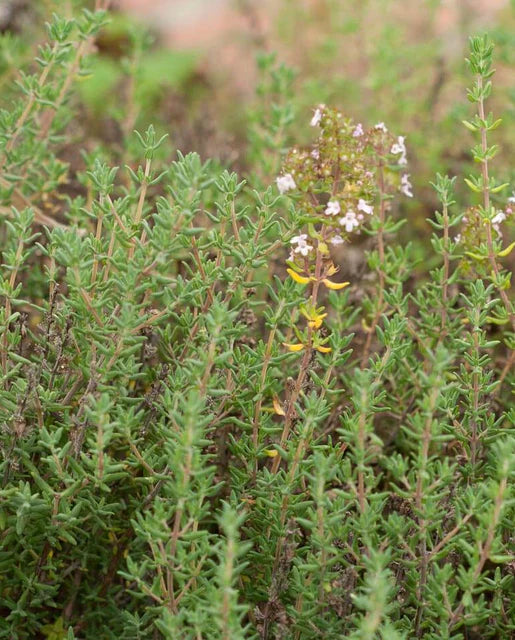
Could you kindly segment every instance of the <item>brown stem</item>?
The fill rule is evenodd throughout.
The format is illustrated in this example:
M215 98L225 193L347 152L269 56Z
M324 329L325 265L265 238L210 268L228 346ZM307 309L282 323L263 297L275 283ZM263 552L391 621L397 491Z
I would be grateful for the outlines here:
M144 204L146 196L148 185L148 179L150 175L151 164L151 160L147 158L145 166L144 175L134 221L134 225L137 230L142 218ZM128 254L128 259L131 260L133 258L137 241L135 235L131 242Z
M240 238L238 225L236 215L235 203L233 199L231 202L231 222L234 236L237 242L240 242Z
M484 158L481 163L482 175L482 186L484 211L485 215L490 215L490 191L488 161L486 158L486 153L488 149L487 140L487 129L482 126L480 130L481 134L481 147ZM492 226L489 220L486 225L488 257L496 282L500 282L500 272L494 251L492 235ZM512 326L515 331L515 315L506 290L498 287L498 291L504 305ZM481 96L478 103L478 109L479 117L483 122L485 119L484 98ZM480 93L483 87L483 80L480 75L477 80Z
M360 511L363 514L366 508L366 495L364 478L365 450L366 426L366 414L363 409L360 413L358 424L358 447L361 459L358 465L358 500ZM362 397L361 404L363 408L367 405L367 390L365 387L362 391Z
M308 327L307 343L300 366L298 375L292 391L287 401L286 410L286 414L283 429L280 440L280 447L283 448L288 438L295 415L295 405L298 399L308 372L313 350L313 329ZM311 306L316 307L320 284L322 279L323 258L322 253L317 249L314 279L312 286L311 301ZM273 461L271 469L272 473L276 474L282 461L279 455ZM325 228L321 234L324 237Z
M25 123L30 114L36 100L36 95L32 92L26 105L24 110L16 122L15 129L5 148L6 153L11 152L18 137L22 131ZM55 60L52 60L43 70L38 80L38 86L40 90L45 83L48 75L53 66ZM53 55L57 52L57 44L54 44L51 54Z
M103 211L102 209L103 199L102 196L99 203L100 209L97 219L95 239L96 246L93 263L91 277L91 284L92 288L95 285L98 271L99 263L99 259L98 248L100 244L102 235L103 217Z
M222 610L222 640L231 640L230 615L231 611L230 602L231 589L229 587L232 579L235 553L235 546L234 539L230 536L227 542L227 547L225 556L224 579L225 584L223 589Z
M70 68L63 84L54 105L49 110L44 117L37 140L41 141L46 139L58 111L64 101L77 72L81 62L84 57L88 52L93 42L93 36L81 41L76 51L75 57Z
M443 537L439 543L429 552L427 558L429 563L448 542L458 533L462 526L466 524L473 514L469 513L470 514L465 515L457 525Z
M427 527L428 523L425 517L422 516L423 508L423 501L425 486L426 471L428 462L434 411L439 393L439 389L436 387L432 389L429 400L429 410L424 425L422 436L422 444L420 466L418 470L417 480L415 494L415 505L418 513L420 542L419 544L420 562L419 568L420 576L417 588L417 597L418 603L417 612L415 618L415 633L418 637L421 631L420 627L423 608L422 600L427 579L427 570L429 562L429 555L427 551Z
M383 313L385 278L384 266L385 262L384 230L385 216L385 191L384 168L384 163L381 155L378 166L380 197L379 216L380 224L377 231L377 244L379 259L379 266L377 270L379 279L379 288L376 308L376 312L372 321L371 326L366 339L361 362L361 369L365 368L368 360L372 340L375 333L375 329Z
M501 512L503 505L503 500L507 485L507 478L505 475L500 482L498 491L495 500L493 513L491 522L488 529L487 537L484 544L481 549L480 557L473 574L472 583L476 583L490 555L495 536L495 532L500 519ZM465 607L465 593L460 603L453 613L449 622L449 628L452 628L456 623L462 619L462 615ZM468 592L470 595L470 588Z
M443 206L443 267L444 269L442 281L442 298L441 321L441 329L439 339L439 343L444 338L446 333L447 313L448 286L450 266L449 253L449 226L448 207L446 203Z
M474 369L473 378L473 418L471 422L470 445L471 478L469 478L469 482L474 479L478 445L479 441L478 430L478 426L476 418L478 414L479 406L479 373ZM479 353L479 342L478 333L479 329L474 329L473 334L474 352L477 359Z
M256 454L256 461L254 467L254 474L257 474L257 451L259 440L259 421L263 399L263 395L268 367L270 362L273 344L277 328L275 325L270 331L265 349L261 374L259 392L255 408L253 421L252 438L254 450Z
M2 341L1 357L2 369L5 376L7 372L8 336L9 330L9 319L11 315L12 308L10 295L14 288L18 272L23 251L24 241L20 238L18 242L14 263L14 267L10 274L9 283L9 293L6 297L5 304L5 326Z

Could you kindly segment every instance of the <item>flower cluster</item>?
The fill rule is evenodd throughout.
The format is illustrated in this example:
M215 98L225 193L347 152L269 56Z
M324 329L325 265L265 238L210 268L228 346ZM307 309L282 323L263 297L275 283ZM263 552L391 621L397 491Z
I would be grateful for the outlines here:
M407 161L406 138L393 136L382 121L366 131L363 125L343 116L338 110L319 105L314 111L310 124L319 130L318 138L310 148L295 147L287 155L282 172L276 179L277 188L282 195L287 193L293 197L298 211L306 221L307 228L290 239L291 250L287 261L289 274L298 284L311 285L310 302L300 311L307 318L308 334L302 334L295 328L299 342L285 345L292 351L299 351L308 346L322 352L327 350L317 333L325 316L322 307L317 307L317 296L320 288L340 289L349 284L335 282L329 278L338 271L331 260L329 246L343 245L379 212L379 174L383 192L383 208L387 207L384 196L399 191L407 197L414 197L408 174L404 172Z
M362 226L373 216L377 206L377 174L379 163L383 162L389 170L386 177L387 183L386 188L392 192L397 190L407 197L413 197L410 175L404 172L407 161L407 153L404 135L396 137L389 132L385 124L381 121L366 131L362 123L355 123L337 110L320 104L314 111L310 124L321 132L311 148L293 148L286 158L281 175L275 180L280 194L289 194L295 197L298 208L313 222L308 227L308 232L297 235L291 241L292 248L289 258L292 268L309 271L314 268L318 249L327 255L327 247L342 245L352 234L359 233Z

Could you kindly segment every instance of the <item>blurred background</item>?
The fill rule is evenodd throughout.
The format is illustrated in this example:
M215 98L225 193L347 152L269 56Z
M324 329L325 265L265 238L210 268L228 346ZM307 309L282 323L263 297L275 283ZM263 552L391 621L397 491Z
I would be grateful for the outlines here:
M185 152L197 150L203 158L211 157L246 176L252 173L255 133L271 119L277 105L289 104L291 117L281 125L281 149L276 150L277 163L272 162L254 179L271 183L280 164L280 151L290 144L301 144L313 137L309 125L312 110L319 102L334 106L368 126L383 120L395 134L406 135L416 199L405 205L423 234L428 229L424 220L437 204L429 183L436 173L467 174L472 136L459 122L472 113L465 92L471 81L464 62L470 34L488 32L496 44L494 90L489 106L505 123L492 135L502 150L495 162L498 176L514 183L508 160L514 155L515 85L515 0L229 0L113 0L111 22L96 39L97 54L89 60L90 73L79 82L80 137L88 149L105 149L105 155L112 157L124 134L154 123L159 131L168 133L171 147ZM3 35L0 50L0 103L9 102L9 89L19 70L31 65L39 43L45 40L44 22L54 10L70 15L95 3L82 0L0 0L0 29ZM15 53L5 47L5 39L16 42Z

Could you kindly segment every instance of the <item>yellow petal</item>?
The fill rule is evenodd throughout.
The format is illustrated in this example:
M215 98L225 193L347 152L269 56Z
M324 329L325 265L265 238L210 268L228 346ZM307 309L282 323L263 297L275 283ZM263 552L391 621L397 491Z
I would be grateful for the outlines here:
M319 241L318 246L318 251L324 255L328 255L329 254L329 250L327 245L325 242Z
M331 264L331 265L328 269L327 273L330 277L331 276L335 274L339 271L339 267L337 267L333 264Z
M290 351L295 352L301 351L304 347L304 344L300 343L292 344L287 343L283 343L283 345L289 349Z
M486 255L480 255L473 252L465 251L465 254L470 257L475 258L473 259L480 261L485 260L489 257Z
M349 282L337 283L331 281L327 279L323 279L322 281L325 286L330 289L335 290L339 290L344 288L350 284Z
M315 317L307 323L310 328L318 329L322 324L323 320L327 315L327 313L326 313L315 316Z
M500 257L505 257L509 255L515 246L515 242L512 242L510 245L503 250L498 253L497 255Z
M265 449L264 452L266 456L273 458L277 457L278 453L278 451L274 449Z
M289 269L288 267L287 272L294 281L301 284L306 284L310 282L310 278L302 276L290 268Z
M320 345L315 347L316 350L322 353L327 353L331 352L332 348L328 347L320 346Z
M281 416L285 416L285 413L281 405L277 396L278 395L274 395L273 398L273 406L276 414Z

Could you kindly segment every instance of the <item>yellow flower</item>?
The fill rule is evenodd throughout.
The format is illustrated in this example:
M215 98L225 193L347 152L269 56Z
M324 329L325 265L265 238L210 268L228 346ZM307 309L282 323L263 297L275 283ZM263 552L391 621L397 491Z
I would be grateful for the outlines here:
M300 343L291 344L289 343L283 343L283 345L293 352L298 352L302 350L305 346L304 344Z
M319 345L314 347L316 348L315 349L320 352L323 353L327 353L331 352L332 348Z
M349 282L337 283L331 281L327 279L323 279L322 281L324 285L328 288L332 290L339 290L344 288L350 284Z
M500 257L505 257L509 255L514 248L515 246L515 242L512 242L509 246L504 249L497 254Z
M327 312L323 314L319 314L313 316L308 323L309 328L319 329L323 322L323 319L327 316Z
M273 458L277 457L278 453L278 451L274 449L265 449L264 452L266 456Z
M310 282L311 278L302 276L290 268L289 269L288 267L287 272L294 281L301 284L307 284Z
M281 405L279 399L276 394L273 397L273 406L276 414L281 416L285 416L285 414L284 410Z

